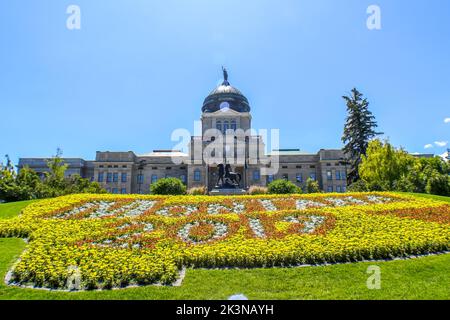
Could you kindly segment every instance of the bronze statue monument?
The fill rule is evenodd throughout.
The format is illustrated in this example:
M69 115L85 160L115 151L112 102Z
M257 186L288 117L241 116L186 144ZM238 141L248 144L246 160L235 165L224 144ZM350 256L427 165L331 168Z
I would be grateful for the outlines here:
M233 189L238 188L242 179L242 177L240 173L233 172L230 164L220 164L217 166L218 170L218 179L216 187L218 188L225 189Z

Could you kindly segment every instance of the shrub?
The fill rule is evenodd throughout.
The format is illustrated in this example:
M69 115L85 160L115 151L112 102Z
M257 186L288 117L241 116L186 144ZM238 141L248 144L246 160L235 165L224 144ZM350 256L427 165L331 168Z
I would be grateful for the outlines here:
M353 183L349 186L348 187L348 191L353 192L367 192L368 190L368 188L366 184L363 180L358 180L358 181Z
M440 174L436 172L433 172L430 176L425 189L428 194L431 194L447 196L450 195L450 177L447 175Z
M186 192L190 195L204 195L208 192L207 191L205 187L194 187L190 189Z
M165 178L159 180L151 185L150 188L151 193L157 195L181 195L186 194L186 187L182 182L180 179L174 178Z
M302 193L300 188L291 182L283 179L279 179L272 182L268 185L268 192L271 194L289 194Z
M308 193L320 193L321 191L319 184L317 181L310 178L308 178L307 182L306 180L305 192Z
M251 186L248 191L248 194L251 195L259 195L266 194L268 193L268 189L267 187L259 186Z

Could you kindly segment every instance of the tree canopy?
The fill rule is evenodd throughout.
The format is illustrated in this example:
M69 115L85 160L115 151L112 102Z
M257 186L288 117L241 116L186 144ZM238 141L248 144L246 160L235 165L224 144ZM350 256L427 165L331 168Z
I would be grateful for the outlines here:
M93 182L78 175L74 175L67 177L65 173L68 167L61 158L62 152L58 149L57 154L47 162L48 170L42 178L33 170L28 167L21 168L17 174L12 162L8 156L6 156L6 165L0 164L0 199L7 202L47 198L76 193L103 193L107 192L96 182Z
M359 170L361 181L353 184L350 189L357 191L398 191L433 194L438 195L450 196L450 165L438 157L428 158L419 158L409 154L401 148L397 149L392 146L388 141L373 140L369 144L366 155L362 155Z

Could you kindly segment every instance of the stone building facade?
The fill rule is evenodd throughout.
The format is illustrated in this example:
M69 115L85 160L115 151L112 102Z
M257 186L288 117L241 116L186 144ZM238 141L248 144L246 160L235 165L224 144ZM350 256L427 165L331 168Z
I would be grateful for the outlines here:
M327 150L323 149L316 153L308 153L295 149L279 149L266 153L264 137L255 133L252 129L252 120L250 104L246 97L228 82L228 73L224 69L224 81L206 97L202 107L201 121L202 127L201 136L192 136L188 144L189 153L173 150L156 150L147 154L138 155L131 151L123 152L97 152L95 160L91 161L80 159L63 159L68 165L67 175L77 174L85 178L99 182L109 193L149 193L151 184L162 178L175 177L183 181L188 188L205 186L211 191L216 184L218 177L217 165L221 163L230 163L234 171L241 175L240 187L246 189L251 186L264 186L276 179L286 179L303 188L308 178L316 180L324 192L346 192L346 163L343 150ZM41 174L48 170L46 164L47 159L37 158L20 158L19 169L27 166Z

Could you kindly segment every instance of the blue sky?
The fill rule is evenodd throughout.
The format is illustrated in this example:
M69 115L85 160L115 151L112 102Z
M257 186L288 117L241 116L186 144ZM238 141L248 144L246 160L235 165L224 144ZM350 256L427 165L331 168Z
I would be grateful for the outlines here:
M411 1L373 0L245 0L70 0L17 0L0 2L0 77L1 155L8 153L16 162L19 157L53 156L57 147L62 147L65 156L93 159L97 150L148 152L154 149L171 148L176 144L169 139L175 128L193 129L193 122L199 119L203 100L221 79L221 65L229 69L231 83L240 89L251 102L254 128L280 128L282 147L314 152L322 148L339 148L345 114L345 105L341 97L355 86L367 96L380 128L394 144L413 152L443 153L450 138L450 102L450 0ZM371 30L366 27L367 7L373 3L381 8L382 30ZM81 30L68 30L66 9L71 3L81 7Z

